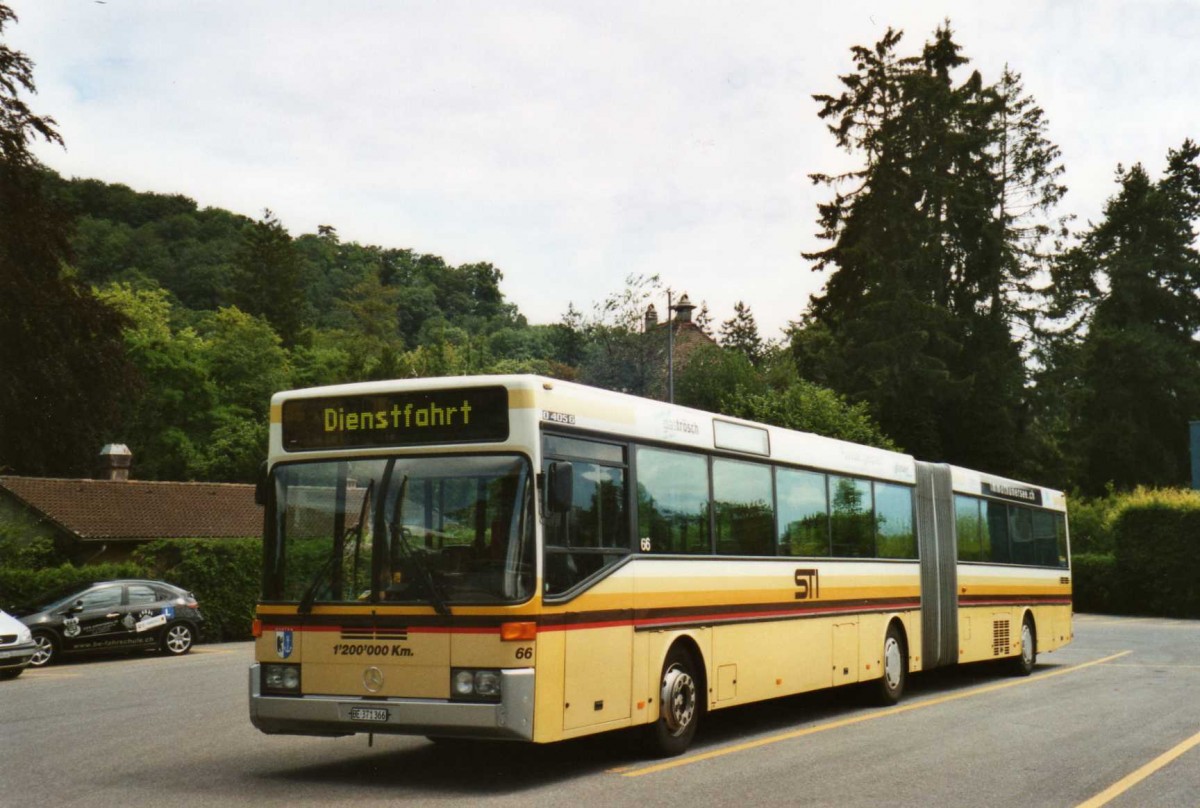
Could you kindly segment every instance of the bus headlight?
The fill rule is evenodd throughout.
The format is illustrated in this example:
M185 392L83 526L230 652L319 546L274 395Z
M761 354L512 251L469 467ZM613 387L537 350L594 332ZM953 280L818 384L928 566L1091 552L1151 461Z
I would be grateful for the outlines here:
M501 680L500 671L488 669L483 670L473 669L453 669L451 673L451 693L453 699L462 700L485 701L499 702L501 695Z
M264 692L291 694L300 692L300 669L299 665L267 664L262 666L262 688Z

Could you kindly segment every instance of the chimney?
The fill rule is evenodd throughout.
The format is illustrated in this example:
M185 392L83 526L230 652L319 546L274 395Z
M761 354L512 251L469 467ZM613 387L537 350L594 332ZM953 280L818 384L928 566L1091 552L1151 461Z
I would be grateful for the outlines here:
M99 455L99 470L98 479L114 481L125 481L129 480L132 461L132 454L129 448L123 444L107 444L102 449Z
M673 307L676 313L676 322L681 323L690 323L692 320L692 311L697 307L691 303L686 293L684 293L678 302Z
M658 318L656 309L653 303L651 303L646 310L644 317L644 331L649 332L657 326Z

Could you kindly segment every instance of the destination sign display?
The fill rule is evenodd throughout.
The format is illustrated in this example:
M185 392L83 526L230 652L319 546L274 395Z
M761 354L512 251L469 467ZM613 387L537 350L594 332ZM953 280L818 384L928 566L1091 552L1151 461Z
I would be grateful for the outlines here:
M1009 484L983 482L982 491L984 495L1039 506L1043 505L1041 489Z
M283 449L293 451L364 447L505 441L509 435L508 396L504 387L479 387L431 391L294 399L283 403L282 418Z

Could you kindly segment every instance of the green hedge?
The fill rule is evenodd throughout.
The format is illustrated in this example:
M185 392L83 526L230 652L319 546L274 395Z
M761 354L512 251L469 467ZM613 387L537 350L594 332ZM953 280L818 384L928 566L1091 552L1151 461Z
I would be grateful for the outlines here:
M59 566L42 569L32 569L6 566L0 569L0 607L7 609L32 603L39 596L57 588L77 585L82 587L98 581L122 578L146 577L143 569L139 564L129 562L78 566L65 563Z
M1129 613L1194 618L1200 617L1200 493L1189 491L1139 491L1125 499L1114 515L1113 528L1116 541L1116 561L1122 588L1128 592L1127 603Z
M131 562L80 566L65 565L44 569L0 568L0 605L7 607L27 603L44 592L58 587L121 578L147 578L165 581L186 589L196 596L205 619L201 634L201 641L216 642L249 639L256 600L260 589L261 539L182 539L157 541L139 548Z
M165 580L190 591L196 596L205 619L203 634L206 640L216 642L249 639L256 601L260 590L262 554L260 539L199 539L193 540L162 540L140 547L133 557L146 570L149 577Z
M1081 612L1112 614L1120 614L1126 612L1126 592L1120 583L1116 558L1113 554L1092 554L1085 553L1072 556L1073 601L1075 610Z

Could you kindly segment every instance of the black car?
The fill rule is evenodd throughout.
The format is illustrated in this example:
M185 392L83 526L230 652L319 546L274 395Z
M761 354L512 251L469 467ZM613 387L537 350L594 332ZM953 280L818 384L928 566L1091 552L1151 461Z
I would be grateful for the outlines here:
M15 614L31 630L37 650L30 665L36 667L45 666L63 654L156 649L168 654L179 655L187 653L195 641L203 620L195 597L189 592L171 584L150 580L115 580L75 586L48 593L29 606L15 610Z

